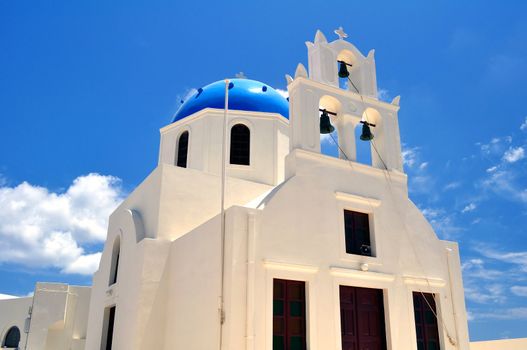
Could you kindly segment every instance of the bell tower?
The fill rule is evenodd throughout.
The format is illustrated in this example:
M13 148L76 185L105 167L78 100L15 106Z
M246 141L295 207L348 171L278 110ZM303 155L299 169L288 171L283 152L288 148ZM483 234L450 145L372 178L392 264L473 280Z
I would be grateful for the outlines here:
M324 122L328 115L337 132L339 148L339 158L357 161L357 142L370 142L372 166L381 169L403 171L398 121L399 95L390 103L378 101L374 50L370 50L366 57L355 46L345 40L347 34L340 28L335 31L339 38L329 43L321 31L317 31L314 42L306 42L308 50L308 71L302 64L298 64L294 77L286 75L290 101L290 150L299 149L320 153L320 133L330 130ZM355 128L365 126L371 130L374 139L363 141L355 138ZM320 122L323 111L323 127L321 128Z

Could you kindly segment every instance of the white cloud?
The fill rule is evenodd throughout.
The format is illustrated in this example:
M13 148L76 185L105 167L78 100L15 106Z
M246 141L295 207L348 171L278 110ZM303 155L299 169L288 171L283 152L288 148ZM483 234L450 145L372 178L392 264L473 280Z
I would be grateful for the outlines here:
M523 184L525 183L524 174L520 168L511 166L515 163L525 158L526 154L524 147L520 146L512 146L512 136L493 138L488 144L479 144L484 155L491 157L494 162L498 161L499 156L499 163L486 169L486 177L482 179L477 183L484 189L492 192L506 199L520 202L527 203L527 189Z
M486 257L514 265L524 272L527 272L527 251L523 251L511 252L496 250L492 248L483 246L484 247L477 247L474 249L481 254Z
M440 210L432 208L425 208L421 210L422 214L429 220L431 220L439 216L441 212Z
M507 320L527 320L527 307L519 307L515 308L500 308L493 311L492 312L472 313L474 319L484 319Z
M493 166L487 169L486 170L487 173L490 173L495 172L498 168L497 166Z
M503 284L494 281L502 281L503 271L490 269L485 266L485 262L481 259L470 259L461 265L464 281L465 297L469 300L480 304L499 303L503 303L506 301L505 292L504 294L505 288Z
M464 262L461 267L464 277L470 280L494 280L498 279L503 275L503 271L492 269L490 269L485 266L485 262L481 259L470 259Z
M526 116L524 121L520 126L520 130L527 130L527 118Z
M506 298L504 294L504 287L499 284L490 284L480 285L474 286L469 284L465 286L465 296L467 299L480 304L498 303L500 304L505 302Z
M55 267L66 273L91 274L97 267L95 261L97 254L86 254L83 245L103 242L106 237L108 217L121 201L123 197L118 178L96 174L77 177L65 192L56 193L44 188L24 182L15 187L0 187L0 244L0 263L10 262L32 267Z
M460 187L461 185L461 183L456 181L455 182L451 182L444 186L444 190L452 190Z
M438 208L425 208L420 210L430 223L436 232L441 238L446 239L450 239L453 235L462 231L463 229L456 224L453 216L448 214L444 209Z
M527 203L527 188L521 188L519 184L516 183L517 174L513 171L509 170L499 170L491 173L489 177L481 182L483 187L509 200L513 200L525 203Z
M428 194L430 198L434 198L431 193L431 189L435 186L435 178L425 174L423 175L415 175L410 177L409 184L409 191L414 194Z
M527 296L527 286L520 285L525 283L525 272L527 272L527 252L510 252L498 250L488 246L479 245L473 249L484 257L469 259L462 264L462 268L466 299L470 301L481 304L502 304L507 302L508 292L521 296ZM478 313L474 313L474 318L492 317L489 315L485 316ZM504 314L500 313L497 317L503 317L509 312L504 310ZM488 264L492 264L495 268L489 268ZM509 264L504 266L503 263Z
M402 156L404 165L411 169L414 169L423 172L428 168L429 162L425 161L421 161L420 148L418 147L412 147L408 148L403 144Z
M419 149L418 147L414 147L412 148L403 148L402 152L403 164L411 168L418 162L418 153Z
M463 208L461 212L464 213L470 212L475 210L477 207L475 203L471 203L467 205Z
M475 320L475 316L473 312L468 310L467 311L467 319L468 321L472 321Z
M527 286L512 286L511 288L511 292L516 295L519 296L527 297Z
M422 194L426 193L430 194L430 189L435 186L435 178L429 175L427 171L429 162L421 160L420 147L407 147L403 145L402 155L403 163L407 172L410 173L409 180L409 191L414 194Z
M501 154L506 146L506 144L510 144L512 141L512 137L510 136L506 136L504 137L495 137L491 139L488 143L479 143L475 144L478 145L483 153L487 155L496 154Z
M504 153L503 158L504 160L510 163L513 163L522 159L525 157L525 152L523 147L519 147L513 148L515 147L511 147Z
M87 275L91 274L98 269L100 260L102 254L99 251L98 253L83 255L80 256L63 269L63 272L68 273L74 273Z

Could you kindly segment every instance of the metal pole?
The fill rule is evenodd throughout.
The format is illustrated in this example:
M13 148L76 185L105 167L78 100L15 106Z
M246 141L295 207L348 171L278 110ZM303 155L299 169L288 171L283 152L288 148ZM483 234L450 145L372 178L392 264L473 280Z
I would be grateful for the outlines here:
M226 176L226 147L227 125L228 104L229 80L225 79L225 104L223 120L222 150L221 171L221 206L220 210L221 228L221 273L219 309L220 322L219 349L221 350L223 346L222 342L223 340L223 325L225 321L224 299L225 251L225 198Z

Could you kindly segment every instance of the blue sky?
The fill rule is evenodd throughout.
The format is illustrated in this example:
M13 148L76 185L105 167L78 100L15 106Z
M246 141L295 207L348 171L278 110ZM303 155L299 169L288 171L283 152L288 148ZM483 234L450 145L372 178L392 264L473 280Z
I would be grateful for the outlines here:
M156 166L160 127L168 124L181 99L189 90L243 71L249 77L285 90L284 73L292 74L299 61L307 65L305 41L312 41L317 28L332 39L335 27L344 26L351 41L364 53L375 47L378 86L385 100L401 95L400 126L411 198L425 213L441 238L460 241L472 340L527 336L527 88L527 23L524 16L527 6L523 1L448 2L386 1L314 1L216 2L0 1L0 208L0 249L5 252L0 259L0 293L26 295L38 280L91 284L90 272L104 239L107 213ZM324 143L324 152L335 152L331 143Z

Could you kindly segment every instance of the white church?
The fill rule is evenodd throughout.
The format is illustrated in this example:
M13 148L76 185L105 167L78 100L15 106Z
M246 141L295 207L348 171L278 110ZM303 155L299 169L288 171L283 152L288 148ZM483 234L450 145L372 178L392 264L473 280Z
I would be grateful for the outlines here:
M222 80L200 88L182 104L170 124L160 129L159 165L110 216L107 241L91 288L39 282L34 297L0 301L0 334L1 348L39 350L133 350L137 349L194 350L466 350L470 349L458 246L453 242L440 240L422 213L408 197L407 177L403 169L398 121L399 97L388 103L378 99L374 50L365 55L345 39L346 34L338 30L339 38L329 43L319 30L313 42L307 42L309 68L299 64L293 77L287 76L287 99L269 85L249 79ZM321 136L335 129L339 158L321 154ZM371 165L358 162L357 143L366 143L370 150Z

